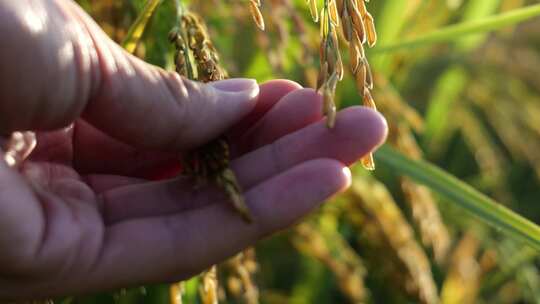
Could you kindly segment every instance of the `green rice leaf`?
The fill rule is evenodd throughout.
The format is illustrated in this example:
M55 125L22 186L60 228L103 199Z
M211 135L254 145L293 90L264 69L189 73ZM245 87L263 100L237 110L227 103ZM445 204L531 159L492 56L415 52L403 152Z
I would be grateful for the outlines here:
M123 47L130 53L134 53L141 38L151 18L158 7L162 2L162 0L148 0L143 10L130 28L122 44Z
M458 206L473 214L486 223L500 231L520 240L524 241L536 250L540 250L540 227L534 223L530 221L500 204L449 174L437 167L427 162L410 159L387 145L385 145L375 154L376 160L381 163L389 167L396 172L410 177L427 186Z

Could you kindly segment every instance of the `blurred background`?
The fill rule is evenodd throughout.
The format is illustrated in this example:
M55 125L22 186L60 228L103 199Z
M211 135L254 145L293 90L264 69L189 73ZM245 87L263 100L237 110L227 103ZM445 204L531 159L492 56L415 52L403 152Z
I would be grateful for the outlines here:
M452 202L379 162L376 171L370 173L359 166L353 168L354 182L351 190L335 199L300 224L263 242L218 267L217 299L225 303L540 303L540 280L538 251L493 229ZM390 128L389 144L410 158L427 160L535 223L540 222L540 18L530 17L522 22L475 34L457 34L436 43L424 42L409 46L406 42L457 24L464 24L538 5L538 1L510 0L413 0L405 1L373 0L366 5L375 19L379 38L378 45L366 52L375 78L374 97L380 110L387 118ZM319 61L319 27L312 20L305 0L263 0L261 10L266 22L266 31L260 31L254 24L246 1L184 1L185 5L206 22L212 40L221 56L221 62L231 76L251 77L263 81L274 78L288 78L310 87L316 86ZM61 300L57 303L179 303L180 293L185 303L213 303L213 296L199 290L216 282L205 276L176 285L150 286L81 298ZM176 24L176 9L172 0L165 0L156 10L135 53L146 61L173 70L173 50L166 36ZM121 42L147 2L142 0L80 0L81 4L114 40ZM353 78L348 70L337 88L337 100L341 107L361 104ZM347 67L347 51L342 53Z

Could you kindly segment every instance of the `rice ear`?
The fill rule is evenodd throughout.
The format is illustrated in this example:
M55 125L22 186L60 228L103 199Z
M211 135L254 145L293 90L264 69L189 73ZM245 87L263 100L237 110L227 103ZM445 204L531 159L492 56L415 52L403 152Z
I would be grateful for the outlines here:
M259 0L250 0L249 3L249 8L253 19L259 29L263 31L265 30L265 22L262 14L260 10L260 8L261 4Z

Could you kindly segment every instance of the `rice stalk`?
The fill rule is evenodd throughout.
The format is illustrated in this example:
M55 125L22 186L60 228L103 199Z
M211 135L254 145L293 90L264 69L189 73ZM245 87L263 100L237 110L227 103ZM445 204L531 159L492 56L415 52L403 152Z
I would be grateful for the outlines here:
M538 251L528 246L516 246L515 242L506 239L498 249L497 252L499 256L498 271L494 272L489 276L485 280L481 287L480 293L485 296L492 295L494 291L498 290L507 283L513 280L518 272L529 264L533 264L539 259Z
M508 201L511 199L507 189L506 178L506 172L505 168L508 160L503 153L490 137L489 132L480 119L469 107L464 105L456 108L456 123L459 127L460 131L471 150L475 151L474 156L479 167L481 178L481 184L486 187L493 190L496 197L502 201Z
M256 259L255 250L254 248L250 248L230 259L221 266L221 270L225 273L224 280L228 293L231 297L243 303L250 304L259 304L259 291L254 279L254 277L258 270L258 265Z
M193 80L204 82L218 81L227 78L227 73L219 64L219 56L208 35L207 31L200 18L188 11L179 3L179 19L178 26L173 29L169 35L169 39L176 47L175 61L176 71L180 74ZM236 211L248 222L252 220L249 211L242 195L242 191L233 171L229 168L230 156L229 145L225 138L221 137L183 156L182 162L183 168L183 174L194 178L199 185L211 182L225 191Z
M481 269L477 257L479 249L479 242L472 234L468 233L462 238L452 255L451 262L449 266L449 272L443 284L441 295L441 304L470 304L477 303L477 297L479 290L481 275Z
M258 28L263 31L265 30L265 22L262 14L260 10L261 4L260 0L248 0L249 5L249 9L253 19Z
M496 85L490 85L485 87L479 83L471 84L471 88L467 91L467 95L482 111L485 115L488 123L495 132L513 158L517 160L526 160L534 170L537 176L540 176L540 159L537 152L540 148L540 143L537 139L538 134L536 129L537 123L528 121L527 115L517 109L523 109L524 103L527 99L522 96L511 96L507 92ZM534 103L536 102L532 101L533 107L529 107L530 112L535 112ZM497 101L497 107L493 106L493 101ZM511 83L514 81L505 81L505 83ZM489 74L484 77L493 77ZM520 106L516 107L517 102Z
M215 265L201 275L201 283L199 286L199 292L202 304L218 304L218 290L219 288L218 283L217 272L217 268Z
M357 91L365 106L377 110L371 94L373 87L373 79L370 67L364 49L364 43L373 48L377 41L377 35L373 18L367 10L364 0L325 0L322 11L321 34L322 38L320 52L321 70L319 74L320 84L318 88L323 94L325 106L324 110L327 117L327 124L331 129L335 123L336 108L334 100L336 81L343 79L343 67L337 35L337 28L341 21L341 31L349 46L350 69L356 80ZM375 170L374 157L370 154L361 159L361 163L367 170Z
M141 14L137 18L133 24L130 28L127 34L122 43L122 46L130 53L134 53L141 38L151 18L156 10L162 2L162 0L148 0Z
M438 303L437 288L434 281L429 260L425 253L416 241L412 227L407 222L393 198L384 185L369 176L357 176L354 180L351 190L348 194L351 200L350 210L346 215L361 213L365 215L363 221L351 219L351 223L356 225L360 235L365 234L369 241L360 246L372 246L371 255L378 265L384 265L387 276L393 277L395 284L407 291L410 295L414 296L422 303Z
M470 84L465 92L465 98L470 104L457 114L463 117L461 121L468 122L459 125L462 134L470 146L476 151L475 157L482 173L479 182L482 186L489 186L500 201L512 201L504 168L513 160L526 161L533 167L538 175L540 166L536 151L538 147L537 143L540 135L540 125L535 117L540 116L540 108L537 103L534 88L540 86L535 72L540 66L540 58L534 51L530 51L523 47L521 42L517 42L527 38L516 37L516 42L510 45L503 43L505 38L497 36L492 39L472 56L471 61L474 65L484 64L488 68L478 69L470 76L479 80ZM505 148L496 147L500 141ZM511 78L507 77L508 73L515 76ZM483 119L488 123L480 123Z
M436 261L442 264L447 254L451 240L447 229L442 219L434 198L430 190L425 186L414 183L410 178L402 177L400 181L401 188L405 198L411 209L413 219L419 228L423 244L433 248ZM395 143L398 149L414 159L422 159L422 154L409 127L401 123L396 129Z
M295 247L306 256L310 256L316 259L326 266L335 276L339 287L344 296L348 299L350 303L365 303L368 298L368 292L364 284L364 279L367 273L361 259L356 253L337 231L330 231L314 224L305 222L296 227L292 242Z
M306 0L314 22L320 22L320 32L321 40L319 49L320 55L320 69L317 84L317 89L323 97L323 113L327 118L327 126L332 129L335 125L337 107L334 99L338 82L342 80L344 75L344 67L340 51L337 29L341 27L341 32L349 47L350 67L352 73L356 80L358 93L362 100L363 105L376 110L376 106L371 94L373 87L373 80L370 67L364 49L364 44L373 47L378 40L373 17L368 11L364 0L324 0L319 14L316 0ZM258 27L264 30L264 20L260 11L261 1L249 0L249 9ZM370 154L361 159L362 165L369 170L375 170L374 156Z
M410 178L402 177L400 180L400 185L406 201L412 212L412 216L415 223L418 226L423 245L433 248L434 255L437 262L441 264L443 263L447 254L451 241L448 231L442 219L438 208L434 198L430 190L426 187L415 183ZM376 79L378 84L377 94L380 96L379 100L380 110L385 116L390 118L390 130L388 141L400 151L413 159L423 159L423 154L413 134L413 129L420 133L423 131L423 121L417 112L408 106L382 75L377 75Z
M218 52L212 43L202 20L197 16L189 11L179 3L177 4L179 23L170 33L169 39L176 47L175 59L176 71L180 74L191 79L206 82L218 81L228 77L227 72L220 66ZM240 188L233 171L229 168L230 153L228 144L225 138L220 138L188 154L182 160L184 174L194 177L198 184L212 182L221 188L227 193L235 208L246 221L251 221L251 217ZM253 250L248 250L234 257L230 262L243 289L243 297L248 304L258 304L258 291L251 278L256 269L256 264ZM203 304L213 304L218 303L219 289L217 271L217 266L214 266L203 274L199 292Z
M183 282L179 282L177 283L171 284L169 288L169 298L170 304L182 304L184 303L183 298L183 296L185 292L185 283Z
M405 195L406 201L411 208L413 219L419 228L422 242L426 246L433 248L435 260L440 264L444 263L448 252L451 240L447 229L441 218L441 216L431 192L427 187L414 183L411 179L405 178L401 178L401 184L402 190Z

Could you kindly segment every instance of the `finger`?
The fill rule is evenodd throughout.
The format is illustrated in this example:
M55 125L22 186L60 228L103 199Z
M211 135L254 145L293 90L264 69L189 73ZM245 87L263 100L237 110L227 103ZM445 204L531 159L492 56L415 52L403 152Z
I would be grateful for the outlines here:
M147 172L152 170L157 167L162 167L171 163L177 161L177 156L168 154L148 151L143 152L139 149L116 140L81 119L75 125L75 130L73 142L75 152L74 157L75 164L78 170L83 173L100 173L115 174L131 176L144 176ZM242 120L240 124L236 125L230 133L232 137L239 136L242 134L284 96L291 92L299 89L300 85L288 80L272 80L260 85L260 91L259 98L254 110ZM95 149L95 147L100 147L100 149Z
M249 129L259 120L277 103L286 95L302 88L298 83L289 80L281 79L276 80L271 80L260 85L259 99L254 109L236 125L233 128L230 133L231 137L236 138L242 135Z
M225 203L215 204L188 212L169 216L135 220L122 223L108 228L102 256L95 272L88 276L89 285L98 288L183 279L199 272L208 266L224 259L252 244L261 238L289 226L308 213L329 197L345 189L350 183L350 173L344 165L334 160L319 159L311 161L293 168L252 189L245 195L254 218L253 224L247 224Z
M385 142L388 130L386 121L382 115L375 111L364 107L350 107L338 113L334 129L329 129L324 121L312 124L298 131L280 138L273 143L262 147L235 160L231 165L243 187L249 188L278 173L307 160L321 158L328 158L335 159L349 166Z
M271 143L281 137L298 130L310 124L318 121L322 119L322 97L315 91L311 89L299 89L291 92L285 96L237 141L240 151L246 152Z
M243 156L233 162L232 166L243 189L247 191L258 184L297 165L310 160L322 158L334 159L346 165L351 164L374 149L384 141L387 132L384 118L379 114L369 109L362 107L353 107L339 113L336 126L333 130L328 129L323 121L309 126L282 138L271 144ZM217 189L207 188L194 189L193 182L188 179L177 179L177 180L131 186L104 193L103 197L107 224L112 224L121 221L139 217L147 217L164 215L210 204L222 195Z
M67 165L71 166L73 162L73 144L72 140L73 136L73 126L72 126L49 132L36 132L36 146L27 160L38 162L47 162Z
M150 150L137 148L119 141L107 135L81 119L75 125L73 142L74 156L74 166L81 174L97 174L120 175L135 177L144 177L150 172L157 168L160 168L178 162L178 155Z
M4 274L12 271L16 271L26 263L31 261L34 257L37 249L42 241L42 237L45 231L45 224L44 211L27 183L22 176L7 166L3 159L3 153L0 153L0 249L0 263Z
M154 182L127 184L123 187L112 187L107 191L99 191L106 189L100 185L109 184L110 178L100 182L101 176L95 176L91 182L99 187L96 191L101 193L100 200L104 208L103 216L105 224L109 226L125 221L137 218L144 218L160 216L176 213L198 208L202 208L217 201L221 201L226 200L226 195L218 188L209 184L196 186L191 178L181 177L172 180L158 181Z
M117 188L123 188L128 186L137 185L141 185L148 182L148 180L141 179L132 177L119 176L115 175L89 175L84 177L85 181L89 186L96 194L100 194L104 192L110 191Z
M164 71L128 54L106 36L81 8L72 4L73 9L90 30L93 39L104 43L94 43L100 60L101 84L85 109L85 116L90 122L114 137L133 145L154 148L170 148L176 150L183 150L195 147L219 135L250 112L254 108L260 88L253 79L232 79L206 84L189 81L174 73Z
M2 1L1 8L0 29L5 29L2 42L10 48L0 48L0 56L3 67L0 71L0 83L4 89L0 90L0 133L8 133L15 130L37 129L42 130L58 129L71 123L82 113L90 123L117 139L139 147L179 150L189 149L216 137L237 122L254 108L259 89L255 81L246 79L233 79L207 85L186 80L177 74L154 67L128 54L106 36L84 11L71 1L54 1L40 2L30 8L21 1ZM47 71L46 77L41 73L34 72ZM28 23L35 18L38 22Z

